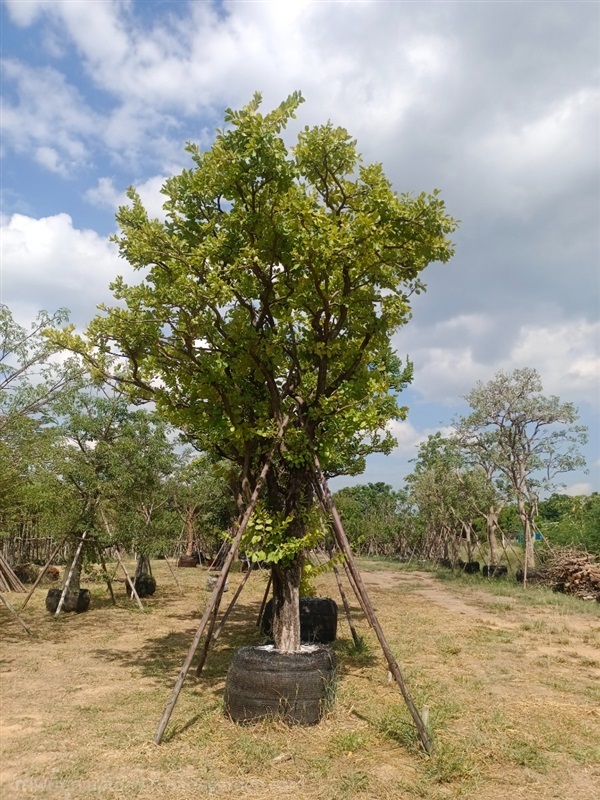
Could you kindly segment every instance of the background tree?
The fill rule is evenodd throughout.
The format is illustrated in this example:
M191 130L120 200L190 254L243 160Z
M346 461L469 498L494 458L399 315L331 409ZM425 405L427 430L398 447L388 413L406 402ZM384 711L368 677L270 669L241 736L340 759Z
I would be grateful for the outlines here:
M390 346L391 335L410 319L409 295L424 288L419 274L431 261L448 261L453 251L447 236L456 228L437 193L413 197L394 193L379 164L363 165L348 131L329 124L301 130L295 148L288 150L280 134L303 100L296 92L272 112L261 115L259 94L243 110L226 112L226 129L218 133L211 149L203 154L194 144L187 147L195 165L164 183L166 222L149 218L135 190L128 192L132 205L120 208L117 218L122 232L117 238L121 255L145 275L140 285L128 286L119 278L112 287L121 304L92 321L86 341L65 333L60 343L85 353L102 375L110 371L102 356L124 358L127 364L119 375L137 401L155 400L158 411L189 435L201 451L232 461L239 470L239 502L245 503L279 431L285 430L268 477L265 501L271 515L273 536L286 547L263 541L273 570L275 644L282 651L299 649L299 585L310 510L313 503L313 449L328 475L361 472L369 452L388 452L394 441L385 431L388 421L406 416L396 397L413 373L410 364L402 364Z
M136 578L149 573L149 558L172 550L178 527L178 516L173 506L173 474L180 460L172 440L174 432L154 414L141 410L129 410L120 422L117 435L112 442L102 482L98 489L113 519L117 542L138 555Z
M42 335L43 330L56 328L67 320L68 314L63 308L51 315L42 310L28 331L16 323L8 306L0 303L0 531L6 533L29 517L29 497L34 489L33 471L46 450L48 437L45 424L44 412L49 409L81 371L74 358L59 363L51 360L59 348Z
M544 537L551 545L570 546L581 548L600 556L600 494L595 492L588 496L572 496L555 493L545 500L539 501L539 524Z
M585 466L585 462L578 449L586 440L586 428L575 424L578 417L573 403L562 403L557 396L542 396L542 384L537 370L525 368L516 370L509 374L498 372L492 380L485 384L479 382L466 398L473 412L454 423L458 436L467 447L477 452L504 477L514 494L523 531L525 546L525 569L535 567L534 548L535 524L540 494L555 486L556 475Z
M43 332L58 328L69 318L66 309L59 309L53 315L41 310L29 331L17 324L7 306L0 303L0 436L9 427L13 427L41 412L57 399L68 384L82 372L79 365L72 359L65 363L52 362L52 357L59 349Z
M394 491L391 486L382 482L343 488L336 493L334 499L344 523L344 527L354 551L364 555L389 555L404 550L398 510L399 500L399 493Z
M224 533L231 525L236 516L235 494L232 484L231 464L225 461L215 462L205 455L190 458L188 454L181 462L171 478L170 485L171 501L178 517L178 528L182 529L185 542L185 554L191 556L197 546L204 552L210 555L215 555L224 541Z

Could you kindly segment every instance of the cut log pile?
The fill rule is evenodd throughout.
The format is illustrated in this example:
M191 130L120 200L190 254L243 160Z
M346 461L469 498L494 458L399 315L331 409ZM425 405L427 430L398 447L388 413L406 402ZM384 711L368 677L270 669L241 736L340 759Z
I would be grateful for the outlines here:
M600 564L596 563L596 557L586 552L568 548L564 548L555 551L546 563L547 574L551 585L554 590L574 595L582 599L600 601Z

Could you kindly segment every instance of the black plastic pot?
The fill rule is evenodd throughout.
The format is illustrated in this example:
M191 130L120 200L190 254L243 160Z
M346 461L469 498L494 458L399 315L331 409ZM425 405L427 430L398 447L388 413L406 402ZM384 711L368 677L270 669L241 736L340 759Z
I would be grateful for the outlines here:
M247 723L266 718L276 717L292 724L309 725L318 723L333 700L335 692L335 679L336 663L334 653L327 646L305 645L300 652L288 654L277 651L270 645L260 647L242 647L235 653L227 674L224 701L225 713L236 722Z
M500 577L508 575L508 569L506 565L484 565L482 569L482 573L484 577Z
M61 611L81 613L87 611L90 605L91 595L89 590L85 589L81 589L78 591L71 591L67 592ZM51 613L55 613L58 607L62 593L61 589L52 588L48 591L45 603L47 611Z
M156 581L152 575L143 575L133 580L134 586L139 597L145 597L153 595L156 590ZM131 597L131 588L129 583L127 580L125 584L127 595Z
M196 554L189 556L181 556L178 561L177 566L180 567L189 567L194 568L198 566L199 562L198 556Z
M337 620L338 612L337 605L333 599L318 597L300 597L300 634L302 643L315 643L326 644L335 641L337 633ZM273 599L266 604L261 624L261 629L264 634L270 637L272 636L273 610Z
M548 582L547 570L528 569L527 574L527 584L544 584ZM515 576L517 582L523 583L524 579L524 570L518 569Z

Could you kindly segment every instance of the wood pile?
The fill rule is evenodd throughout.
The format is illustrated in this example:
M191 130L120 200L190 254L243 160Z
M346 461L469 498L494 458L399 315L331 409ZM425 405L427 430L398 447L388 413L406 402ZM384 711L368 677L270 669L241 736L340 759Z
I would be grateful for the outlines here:
M600 564L596 563L596 557L586 552L568 548L555 550L546 563L546 568L550 584L554 590L574 595L582 599L600 601Z
M0 591L7 591L26 592L25 588L9 564L0 553Z

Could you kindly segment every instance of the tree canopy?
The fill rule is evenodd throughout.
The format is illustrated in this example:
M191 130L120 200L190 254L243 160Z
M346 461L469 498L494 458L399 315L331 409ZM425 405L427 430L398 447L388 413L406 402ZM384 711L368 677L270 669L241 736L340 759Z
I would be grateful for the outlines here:
M328 475L361 472L368 453L390 450L394 442L386 427L389 421L406 416L396 397L412 376L411 363L402 363L391 347L391 335L410 319L410 295L423 289L420 273L433 261L446 262L454 252L449 237L457 224L447 214L439 193L398 196L378 164L364 165L347 130L328 124L302 129L293 148L288 148L281 134L303 100L297 91L271 112L262 115L260 94L240 111L226 111L225 126L206 153L191 143L187 148L194 166L167 180L164 186L166 220L150 219L135 189L128 190L131 203L118 211L120 255L144 274L139 284L127 285L119 278L112 287L119 304L92 320L85 340L66 331L58 341L79 352L105 377L115 357L122 368L112 376L128 387L133 401L155 401L157 409L205 453L235 462L240 474L239 503L246 502L275 440L281 438L267 480L265 501L274 524L271 554L274 563L275 637L278 642L279 607L296 603L302 554L313 497L314 453Z
M139 285L128 286L119 278L112 288L124 305L105 310L90 324L88 335L100 368L102 352L127 358L122 375L135 399L154 399L159 410L194 439L199 448L242 465L266 452L281 420L290 415L284 446L286 463L299 466L308 462L307 443L316 446L322 464L331 473L361 471L367 453L390 448L392 439L384 431L387 421L404 415L395 397L412 375L410 363L402 364L390 347L390 336L410 318L409 296L423 288L419 274L431 261L447 261L453 253L448 235L456 228L437 193L397 196L379 164L363 165L348 132L330 123L301 131L296 146L289 151L280 134L301 103L302 96L295 92L274 111L261 115L259 94L243 110L226 112L226 128L218 133L211 149L204 153L191 143L187 148L195 165L164 183L166 222L149 218L135 190L129 190L131 205L120 208L117 218L122 231L117 238L121 255L145 275ZM84 343L70 338L70 346L86 350Z

